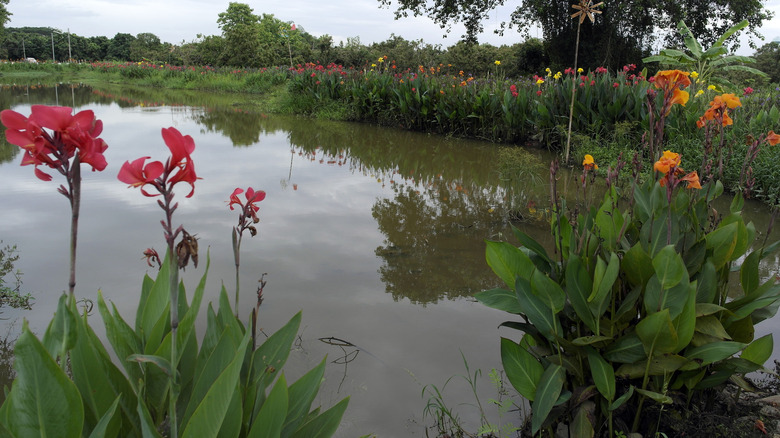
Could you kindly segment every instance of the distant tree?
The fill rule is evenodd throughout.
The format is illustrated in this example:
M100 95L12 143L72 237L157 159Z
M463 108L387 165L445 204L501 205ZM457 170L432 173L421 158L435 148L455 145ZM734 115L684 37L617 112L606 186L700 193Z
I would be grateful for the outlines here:
M166 58L166 54L163 53L163 45L159 37L152 33L139 33L130 45L130 56L129 60L136 61L140 61L145 58L151 60L162 60Z
M125 61L129 61L131 58L131 46L135 39L134 35L123 33L117 33L110 41L107 52L107 58L112 60Z
M107 58L108 49L110 45L110 40L105 36L96 36L87 38L87 50L83 57L84 59L92 61L99 60L103 60Z
M0 0L0 55L4 55L2 54L3 48L2 44L5 36L5 24L10 21L10 15L13 15L8 11L7 6L10 0ZM8 55L6 50L5 57L9 56Z
M442 56L443 51L440 46L434 46L424 44L422 39L419 40L409 41L392 33L390 38L383 42L372 44L369 48L372 52L374 56L371 58L377 58L380 56L388 56L388 60L394 61L399 68L415 68L420 65L429 66L439 64L442 60Z
M602 13L593 25L589 23L582 26L580 54L582 58L579 63L585 67L603 65L615 68L628 61L635 62L645 56L654 42L665 39L665 46L681 45L680 36L674 31L678 22L683 19L690 24L696 38L705 46L709 46L730 27L744 19L750 22L748 34L755 38L762 23L772 17L772 13L763 7L766 0L632 0L616 2L606 2ZM552 63L560 67L572 64L577 25L571 18L573 0L523 0L518 2L510 20L503 28L516 28L527 36L532 26L541 25L547 50ZM474 42L477 36L483 29L483 23L495 7L505 4L506 0L378 0L383 6L397 5L396 19L410 15L426 15L448 31L454 23L463 23L467 29L463 39ZM734 48L739 44L736 40L732 43Z
M769 75L771 83L780 83L780 42L774 41L760 47L752 56L756 61L755 67L760 70Z
M314 44L314 54L315 60L321 63L326 64L333 62L333 39L331 35L326 34L317 38Z
M260 47L259 26L259 17L253 13L253 9L244 3L230 2L226 12L220 13L217 22L222 31L222 36L225 41L222 62L227 65L242 67L259 67L258 52Z
M539 74L550 65L550 58L545 50L543 41L537 38L529 38L524 42L516 45L516 55L515 66L520 74L525 75Z

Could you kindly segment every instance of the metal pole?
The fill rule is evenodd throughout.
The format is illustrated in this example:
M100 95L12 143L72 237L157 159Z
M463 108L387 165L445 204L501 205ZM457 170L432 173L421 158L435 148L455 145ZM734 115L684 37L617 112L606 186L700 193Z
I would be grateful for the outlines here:
M52 56L53 62L56 62L55 58L54 47L53 33L52 31L51 36L52 52Z
M22 42L23 44L23 58L25 61L27 57L26 56L26 51L24 42L24 38Z
M69 63L72 59L71 48L70 36L69 27L68 30L68 38L69 56L68 61Z

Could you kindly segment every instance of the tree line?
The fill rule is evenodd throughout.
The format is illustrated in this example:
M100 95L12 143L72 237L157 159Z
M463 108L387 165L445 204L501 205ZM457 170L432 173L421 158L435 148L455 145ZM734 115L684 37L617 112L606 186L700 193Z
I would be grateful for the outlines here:
M217 21L222 33L218 35L197 35L196 40L174 44L162 41L153 33L126 34L120 32L110 38L105 36L85 37L48 27L6 28L0 46L0 59L18 60L25 58L62 61L144 61L164 62L176 65L210 65L216 67L257 68L285 65L294 66L308 62L331 63L367 69L381 57L387 56L400 69L440 65L477 76L492 74L511 77L538 74L548 68L559 72L572 65L573 43L570 37L573 20L567 18L562 2L554 2L546 9L538 9L535 15L546 13L544 39L529 38L521 43L498 46L477 43L467 37L446 49L441 46L428 44L421 40L407 40L392 33L386 41L364 45L357 36L335 45L331 35L313 36L299 25L278 19L271 14L255 14L250 5L231 1L226 11L219 14ZM598 17L595 24L583 26L579 65L589 70L601 66L618 70L628 64L638 64L641 70L641 58L652 54L646 38L631 38L621 33L638 31L617 21L635 9L628 9L622 15L605 13ZM780 49L774 41L761 47L755 53L758 68L768 73L774 82L780 81ZM752 12L748 15L759 21L768 15L757 1L751 1ZM702 40L706 42L707 32L701 29ZM703 19L691 13L686 19Z

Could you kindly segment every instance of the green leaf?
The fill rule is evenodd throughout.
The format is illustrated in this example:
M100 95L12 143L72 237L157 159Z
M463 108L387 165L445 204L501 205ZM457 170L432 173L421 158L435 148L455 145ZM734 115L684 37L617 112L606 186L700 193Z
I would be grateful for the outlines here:
M155 327L160 320L165 321L164 316L169 312L170 296L170 285L169 278L171 259L167 253L165 259L158 273L157 280L152 283L148 293L145 297L142 293L142 301L139 305L137 321L139 325L136 332L144 334L144 340L148 342L155 331ZM159 328L157 328L158 335L160 340L163 338ZM149 284L145 280L145 286Z
M17 374L6 403L11 403L7 412L7 429L16 436L23 437L31 436L55 438L60 437L81 437L84 414L83 405L77 388L47 352L42 343L33 335L25 321L23 325L22 333L17 340L15 346L15 359L14 368Z
M620 260L616 253L612 252L610 255L610 260L598 285L596 285L594 279L594 288L588 299L590 303L589 307L595 319L601 318L607 307L613 286L618 277L620 270Z
M655 270L655 273L659 280L663 289L669 289L677 285L686 275L686 269L685 264L673 245L666 245L653 259L652 264Z
M150 415L146 406L140 398L137 405L137 413L140 419L142 436L144 438L161 438L161 435L157 432L157 428L152 420Z
M591 289L592 281L586 267L578 256L572 256L567 263L565 273L566 287L566 291L570 301L577 315L593 333L597 333L597 327L596 320L593 315L587 302L587 298L591 293Z
M530 236L512 225L512 230L514 234L521 244L538 255L549 265L553 263L550 258L543 246L535 240Z
M50 323L42 340L44 346L52 358L63 357L68 350L72 349L76 342L77 334L75 327L75 318L68 308L68 304L69 300L68 295L63 293L59 298L57 310L53 319Z
M249 340L249 333L247 330L230 363L213 379L212 384L202 399L191 399L190 404L197 404L187 423L182 422L183 438L194 437L216 437L221 426L234 392L238 390L239 377Z
M552 309L554 313L558 313L563 310L564 305L566 301L566 297L565 293L558 283L549 278L547 275L535 268L531 276L530 283L532 293L546 304L546 306Z
M702 47L695 38L689 28L685 24L682 20L678 24L678 29L679 33L683 36L685 45L691 52L694 58L699 59L702 57Z
M329 438L335 433L339 426L342 417L347 407L349 400L349 396L332 407L301 426L292 436L292 438Z
M170 362L165 358L154 355L134 354L127 358L128 361L134 361L140 363L150 363L154 365L168 376L170 377L174 374Z
M521 306L524 310L524 314L532 324L536 326L543 335L550 340L555 339L556 336L562 333L562 329L559 320L552 310L539 298L532 293L530 285L528 281L518 276L516 290L518 300Z
M535 267L529 257L521 250L506 242L502 242L486 241L486 259L487 263L498 277L502 279L509 288L513 289L515 285L515 280L518 276L525 279L529 279Z
M518 301L517 296L514 292L504 289L493 289L479 292L474 295L475 299L488 307L495 309L504 311L515 314L520 314L524 312Z
M256 438L279 437L281 433L283 424L288 408L288 403L287 384L283 373L277 381L259 411L253 423L247 438Z
M579 406L572 422L571 427L571 438L592 438L595 433L593 427L589 418L588 407L594 407L594 402L586 402Z
M300 311L287 322L287 323L268 338L253 354L252 365L253 363L253 378L261 383L261 392L267 388L284 365L289 356L290 350L297 334L300 326L302 315Z
M559 365L550 364L545 370L537 389L532 407L532 435L536 435L541 428L558 399L561 393L565 379L565 373L564 368Z
M622 406L625 402L629 400L632 395L633 395L635 387L631 384L628 391L622 395L612 403L610 404L609 408L610 412L615 410Z
M626 363L633 363L646 358L647 356L644 349L643 343L636 333L630 333L618 339L618 340L605 350L604 356L609 360L613 362Z
M501 360L508 379L514 388L524 397L530 401L533 401L536 393L537 386L544 372L544 368L533 355L514 341L501 337Z
M738 235L738 227L737 223L733 222L708 233L705 237L707 244L707 248L712 251L712 255L710 259L717 270L723 267L731 258L737 245Z
M645 351L648 355L652 355L670 353L676 349L678 342L678 337L673 326L669 313L669 309L665 309L649 315L643 318L636 326L636 332L642 342Z
M762 366L771 357L773 350L773 336L771 333L755 340L744 349L740 357Z
M117 407L121 398L121 395L119 395L108 409L104 415L99 421L89 436L89 438L105 438L111 436L117 436L116 433L109 435L107 429L109 424L113 417Z
M615 375L613 367L606 361L599 354L594 348L587 348L588 361L595 384L600 393L610 402L614 399L615 393Z
M731 341L720 341L718 342L714 342L687 350L685 355L688 359L700 361L700 366L705 366L730 357L741 350L745 348L747 344Z
M636 388L636 392L657 402L663 404L670 404L674 401L667 395L647 390L639 389L641 388Z
M319 389L325 369L325 359L317 366L308 372L290 386L288 390L289 398L288 411L285 419L281 436L284 437L290 437L299 427L303 422Z
M759 257L761 253L760 251L753 251L744 260L740 268L740 279L743 290L746 296L757 289L760 283L759 274Z

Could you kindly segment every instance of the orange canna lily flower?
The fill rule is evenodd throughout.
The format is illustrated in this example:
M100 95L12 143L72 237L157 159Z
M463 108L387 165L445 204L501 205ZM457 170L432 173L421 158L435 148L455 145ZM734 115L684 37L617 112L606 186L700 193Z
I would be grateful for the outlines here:
M669 105L680 104L684 107L689 99L689 93L678 88L673 89L673 95Z
M668 151L664 151L663 155L654 165L654 169L659 172L666 174L671 170L669 169L675 168L680 165L681 159L679 154L673 152L666 150Z
M780 134L776 134L772 129L767 135L767 142L771 145L775 145L779 143L780 141Z
M656 75L653 83L656 88L667 90L671 90L677 88L690 86L691 82L689 78L690 73L677 70L666 70L664 71L659 71Z
M596 165L592 156L588 154L587 153L584 157L583 163L582 164L585 169L590 170L596 170L598 169L598 165Z
M686 187L690 189L702 189L698 175L697 171L694 171L679 179L680 181L684 181L688 184Z
M722 96L716 96L716 99L720 97L722 101L728 108L733 109L737 107L741 106L740 98L734 94L729 93L721 95Z

